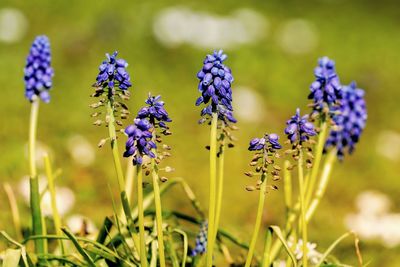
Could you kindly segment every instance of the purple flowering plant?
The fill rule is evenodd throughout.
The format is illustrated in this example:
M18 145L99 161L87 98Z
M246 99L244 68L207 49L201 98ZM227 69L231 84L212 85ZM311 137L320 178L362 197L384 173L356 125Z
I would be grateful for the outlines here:
M17 255L16 265L5 266L99 266L226 266L276 266L283 259L291 266L338 266L328 256L335 245L353 233L346 233L324 253L311 254L309 250L308 234L311 229L309 224L327 189L336 159L343 161L345 154L353 153L366 125L367 113L364 90L358 88L355 82L342 87L333 60L326 57L320 59L314 71L315 80L311 83L309 97L311 101L309 111L297 109L282 126L284 130L281 135L269 132L250 140L248 149L253 155L245 175L253 180L244 190L259 193L254 226L249 242L240 240L232 234L219 226L224 188L225 149L234 147L235 138L232 134L238 122L233 115L232 84L234 80L231 69L226 65L227 55L220 49L205 57L201 69L197 74L199 95L195 103L197 107L202 105L200 123L208 124L210 131L210 142L206 146L209 157L209 196L208 209L203 209L189 185L182 177L165 178L174 168L163 165L171 155L171 147L164 142L171 135L170 126L172 120L160 95L148 95L135 117L128 123L123 122L130 114L126 103L129 99L132 84L126 60L117 57L118 53L106 54L106 59L100 64L92 95L97 101L89 106L96 110L91 116L96 118L95 125L105 124L109 135L100 141L99 148L109 142L120 196L119 201L113 203L114 215L106 218L93 239L83 230L79 235L64 226L62 218L58 211L52 166L48 154L44 159L48 187L40 193L35 154L36 134L39 102L50 102L49 91L52 87L53 70L51 66L51 54L48 37L38 36L32 44L24 71L25 97L30 101L31 107L29 138L29 156L32 227L23 240L17 240L4 232L0 233L15 249L6 251L3 265ZM266 207L267 197L282 187L284 196L286 216L285 226L281 227L274 225L262 227L262 218L269 215ZM167 209L161 196L176 185L180 185L196 214ZM47 228L48 224L42 211L42 195L47 191L51 196L52 204L51 227ZM257 245L262 232L265 232L264 246L258 252ZM122 137L125 144L124 152L120 152L118 142ZM356 245L358 260L362 266L361 253ZM22 238L22 233L17 226L17 237ZM293 241L298 249L292 247ZM126 164L126 171L121 167Z

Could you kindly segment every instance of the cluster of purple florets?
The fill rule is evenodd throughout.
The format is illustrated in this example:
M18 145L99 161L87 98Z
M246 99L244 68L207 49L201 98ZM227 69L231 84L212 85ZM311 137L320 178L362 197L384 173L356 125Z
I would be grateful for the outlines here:
M133 125L129 125L124 131L128 135L128 139L126 143L126 150L124 153L124 157L128 157L133 156L133 164L137 165L141 165L143 161L142 158L145 155L155 159L156 155L152 150L157 148L156 143L152 140L156 125L165 130L169 127L165 124L172 121L164 107L164 102L160 100L162 96L151 96L150 94L148 98L145 102L148 106L143 107L138 113Z
M255 138L251 140L249 146L248 150L253 151L257 151L266 149L268 150L273 149L271 150L281 149L282 147L279 143L279 136L274 133L270 133L272 134L267 134L262 138Z
M339 107L335 116L334 114L333 120L337 126L330 131L328 138L325 145L325 149L336 146L338 158L343 158L346 147L350 155L354 151L355 145L358 141L366 125L367 115L366 103L364 97L364 90L357 88L356 83L354 82L347 86L343 86L343 98Z
M114 87L117 87L123 91L127 89L132 86L129 73L125 70L128 64L124 59L116 59L118 52L115 52L111 55L106 53L107 60L103 61L99 68L99 73L96 79L96 85L97 87L114 89ZM110 90L109 93L113 94L113 90Z
M141 165L143 161L143 155L146 155L152 158L155 158L155 154L151 150L156 148L156 144L152 140L152 131L154 130L154 126L146 119L142 119L136 118L133 124L126 127L125 132L128 137L126 144L126 150L123 155L127 157L133 156L133 165Z
M36 37L31 47L30 52L26 60L26 65L24 71L25 89L25 97L32 102L37 95L43 102L48 103L50 100L50 95L48 92L52 86L52 77L55 75L51 66L51 55L49 39L46 36L42 35Z
M196 243L194 248L192 251L191 256L193 257L197 255L201 255L205 253L206 252L207 244L207 236L208 224L206 220L205 222L203 222L200 228L200 230L196 238Z
M287 122L287 126L284 131L288 138L292 144L300 144L305 141L306 141L312 136L316 135L316 134L313 123L309 122L308 117L309 119L309 115L300 116L300 109L298 108L295 115L290 118Z
M311 93L309 94L308 98L313 100L313 111L319 113L323 111L326 106L330 112L334 105L338 104L338 100L342 99L341 86L338 76L335 69L335 62L327 57L319 58L318 65L314 70L314 74L317 79L311 84L310 89Z
M149 95L148 99L144 102L149 105L144 107L138 112L139 113L137 117L142 119L144 118L148 118L152 123L157 124L162 128L167 129L168 129L166 122L171 122L172 120L170 119L168 114L164 107L165 104L164 101L160 101L161 97L160 95L156 96L153 96Z
M220 120L227 122L236 123L236 119L233 117L232 98L232 94L231 85L233 81L233 77L229 68L223 64L227 57L222 50L216 51L211 55L207 55L203 63L204 63L202 70L198 72L197 76L200 81L198 88L202 95L197 99L196 104L198 106L203 103L207 105L201 112L203 119L199 122L204 122L208 116L211 116L213 112L217 113Z

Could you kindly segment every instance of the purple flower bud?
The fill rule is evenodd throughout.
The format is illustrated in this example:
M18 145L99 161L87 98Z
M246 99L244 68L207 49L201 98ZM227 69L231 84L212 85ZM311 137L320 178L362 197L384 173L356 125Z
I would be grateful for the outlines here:
M302 117L300 115L300 109L297 109L295 115L291 117L292 118L287 121L287 126L284 131L288 138L292 144L297 143L301 144L302 142L307 140L312 136L316 135L316 133L314 129L314 125L310 122L308 120L308 115L306 115Z
M328 138L325 145L325 150L327 150L331 147L336 147L337 151L337 155L341 160L344 156L346 147L348 150L349 155L354 151L356 143L358 142L366 124L367 114L366 103L364 97L364 90L358 89L356 83L354 82L347 86L343 86L343 98L340 102L340 105L334 109L335 114L332 118L336 125L336 127L330 131Z
M26 65L24 70L25 90L25 96L29 101L33 101L34 97L39 97L42 101L46 103L50 102L50 95L48 91L52 88L52 78L54 75L53 69L51 67L51 55L49 39L44 35L36 37L31 47L30 52L28 56L26 61Z
M197 106L203 103L210 105L201 111L201 116L209 116L214 112L218 112L218 118L227 122L236 123L236 119L232 116L232 109L231 83L233 80L230 69L223 64L227 57L222 50L218 50L211 55L206 56L202 70L197 73L197 76L200 81L198 88L202 95L202 96L195 101ZM204 119L199 121L205 121ZM211 99L211 103L209 103Z

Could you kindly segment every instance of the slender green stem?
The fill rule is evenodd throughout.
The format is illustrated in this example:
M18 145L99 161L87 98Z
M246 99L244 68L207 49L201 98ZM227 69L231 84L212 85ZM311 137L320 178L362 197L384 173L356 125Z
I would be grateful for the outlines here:
M223 136L221 141L222 143L221 144L220 151L218 159L218 179L217 200L216 213L214 229L216 234L218 230L220 220L220 216L222 204L223 187L224 181L224 162L225 142L225 137Z
M288 170L290 163L287 159L284 163L283 177L284 187L284 195L286 210L286 226L288 225L290 216L292 212L292 179L290 170Z
M262 266L265 267L270 267L271 263L271 252L272 234L272 229L268 228L267 230L267 234L266 235L264 248L263 261Z
M307 223L311 219L325 192L329 181L333 165L336 159L336 155L337 151L333 148L329 153L326 160L321 177L319 184L316 190L315 195L311 202L306 214L306 219Z
M13 222L14 227L17 240L22 240L23 236L22 238L21 222L18 207L14 192L13 192L12 188L9 183L5 182L3 185L4 190L7 196L10 206Z
M60 236L62 235L61 225L61 221L57 206L56 194L55 189L53 172L48 154L46 153L43 158L44 158L44 162L45 168L48 184L48 188L50 195L51 201L51 205L53 217L55 229L56 234ZM64 252L64 248L62 240L59 240L59 244L61 249L62 255Z
M301 213L300 217L301 225L301 229L303 245L303 255L302 259L303 263L303 267L307 267L308 265L308 259L307 254L308 256L307 245L307 223L305 217L306 210L305 201L305 193L304 182L303 161L303 153L301 148L299 152L298 167L299 188L300 194L300 199Z
M30 201L32 220L32 229L34 235L42 235L43 226L42 225L42 216L40 202L39 182L36 167L35 147L36 143L36 138L37 126L39 107L39 99L34 99L31 104L30 122L29 135L29 156L30 178ZM35 242L35 252L38 254L43 254L45 247L45 240L37 239Z
M262 220L263 213L264 207L265 199L267 184L267 176L265 172L263 172L261 178L261 182L259 193L259 198L257 212L256 220L249 249L246 260L245 267L247 267L251 266L253 256L261 224Z
M147 259L146 254L145 239L144 218L143 197L143 183L142 166L138 164L137 169L137 183L138 211L139 230L140 244L140 258L141 266L143 267L147 267Z
M136 165L133 165L132 162L132 157L129 157L126 172L125 185L125 189L128 201L130 202L128 203L132 203L132 197L133 187L135 179L136 173Z
M209 207L208 226L206 258L207 267L212 267L215 235L216 234L214 226L215 225L216 193L216 181L217 175L216 177L217 149L217 132L218 114L213 111L212 116L210 135L210 178Z
M307 188L306 189L306 195L305 204L307 208L309 204L314 190L314 188L316 183L319 170L323 153L323 149L326 141L328 130L328 125L326 121L322 121L321 126L321 131L320 131L318 139L315 153L315 157L310 177Z
M156 213L157 234L158 244L159 258L161 267L165 267L166 265L165 261L164 244L163 226L162 217L161 196L160 192L159 183L158 168L155 162L155 158L151 160L152 172L153 182L154 198ZM155 134L153 134L153 139L155 139ZM155 149L153 149L153 153L156 153Z
M115 125L115 121L114 110L113 110L111 101L107 101L107 114L108 126L109 134L113 156L114 163L118 181L120 192L124 191L125 189L123 173L120 159L120 155L118 147L116 132Z

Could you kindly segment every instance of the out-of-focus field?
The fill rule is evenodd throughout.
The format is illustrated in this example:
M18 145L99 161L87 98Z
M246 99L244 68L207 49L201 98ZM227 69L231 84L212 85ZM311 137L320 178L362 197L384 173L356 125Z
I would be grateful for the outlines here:
M244 240L249 240L254 219L257 195L244 190L250 179L243 175L251 156L247 149L249 138L262 135L265 131L282 133L286 121L298 106L306 110L308 88L313 79L313 70L319 57L326 55L334 59L343 85L355 80L361 88L365 89L369 114L367 128L354 155L337 164L327 193L310 228L311 239L323 250L336 238L347 230L343 221L347 214L357 212L354 203L357 194L365 190L377 190L387 195L393 203L391 212L400 213L400 166L399 73L400 65L400 8L397 1L348 1L342 0L296 1L170 1L50 1L1 0L0 9L13 8L24 16L26 31L13 42L0 42L0 80L1 88L0 123L0 180L10 182L17 192L19 183L28 172L27 160L24 156L28 131L29 104L24 98L23 69L30 44L36 35L47 34L51 41L55 73L51 104L41 105L38 135L39 140L49 148L55 166L63 170L57 184L70 187L75 193L76 202L69 214L80 213L92 218L98 223L113 211L108 187L117 188L109 147L97 150L96 143L107 135L106 128L93 126L88 105L94 100L89 97L98 68L106 52L119 51L119 55L130 63L128 68L133 80L132 96L128 106L135 114L149 92L162 95L173 121L171 125L173 135L167 141L173 148L173 157L165 163L177 169L170 177L181 176L186 178L203 204L207 205L208 175L208 154L204 147L208 141L208 126L196 124L201 110L193 105L198 95L196 73L201 68L203 56L222 45L229 57L225 64L231 67L235 78L233 94L240 130L236 147L228 151L226 158L226 181L221 224ZM399 245L388 249L378 241L362 241L361 248L366 261L371 260L371 266L400 266ZM265 223L283 223L283 191L279 190L268 194ZM73 159L70 152L82 138L89 141L95 154L94 161L84 165ZM4 191L0 192L0 228L12 232L11 219ZM166 208L190 209L180 190L165 195ZM335 254L350 264L356 264L353 242L349 240L338 247ZM234 22L240 12L248 16L244 23L213 31L212 17L216 21ZM187 31L193 21L198 24L188 31L205 35L197 41L181 40L173 35L174 31ZM29 225L28 208L18 196L24 227ZM247 23L247 30L257 26L248 39L242 41L240 27ZM20 24L9 25L0 18L0 33ZM183 11L192 14L192 21L182 23ZM162 36L165 29L169 30L169 37ZM222 39L220 44L207 38ZM171 31L168 22L177 29ZM199 27L199 21L204 23L204 27Z

